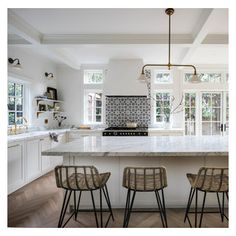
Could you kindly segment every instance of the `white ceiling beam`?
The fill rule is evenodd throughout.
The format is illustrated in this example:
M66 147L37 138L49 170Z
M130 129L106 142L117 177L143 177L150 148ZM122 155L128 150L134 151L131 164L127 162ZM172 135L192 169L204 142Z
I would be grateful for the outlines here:
M31 26L27 23L21 18L14 13L9 9L8 12L8 25L9 29L19 36L27 41L32 44L41 44L42 34L36 30Z
M62 44L60 45L75 44L168 44L168 34L80 34L70 35L66 35L44 35L42 39L42 44L47 45L54 45ZM172 44L192 44L193 40L192 35L184 34L177 34L173 35L173 39Z
M48 49L50 52L51 53L56 57L63 63L74 69L75 69L79 70L81 66L82 65L78 62L77 61L75 57L74 59L74 55L71 54L67 49L51 47L49 48L48 46Z
M197 48L202 42L207 35L208 33L208 29L207 25L210 18L214 10L212 9L203 9L203 11L197 23L193 32L193 38L194 38L193 42L191 46L186 53L182 59L181 63L184 64L188 63L189 61L189 60Z
M217 44L228 45L228 34L208 34L204 39L202 42L202 44Z

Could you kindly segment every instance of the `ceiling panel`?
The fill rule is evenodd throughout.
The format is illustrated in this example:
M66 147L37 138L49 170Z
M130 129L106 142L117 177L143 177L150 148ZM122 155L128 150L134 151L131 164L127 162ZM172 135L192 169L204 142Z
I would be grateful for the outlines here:
M23 9L10 9L37 30L44 34L88 34L97 33L102 34L109 33L113 34L126 33L130 34L134 33L141 34L152 34L161 33L163 34L168 33L168 18L165 13L165 9L89 9ZM201 15L202 9L177 9L172 17L172 29L174 34L186 34L191 33Z

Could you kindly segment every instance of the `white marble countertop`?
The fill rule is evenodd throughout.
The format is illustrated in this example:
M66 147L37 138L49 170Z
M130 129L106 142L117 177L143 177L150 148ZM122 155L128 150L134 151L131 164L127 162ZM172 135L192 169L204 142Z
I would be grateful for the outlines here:
M40 137L44 137L48 136L50 132L54 132L58 134L64 133L70 129L53 129L51 130L35 131L29 132L13 135L8 135L8 142L25 141L23 140L34 139Z
M199 137L181 136L156 136L134 137L110 137L91 136L87 137L84 137L68 143L62 144L55 148L42 152L42 155L56 156L61 155L88 156L152 156L228 156L228 138L220 136L203 136Z

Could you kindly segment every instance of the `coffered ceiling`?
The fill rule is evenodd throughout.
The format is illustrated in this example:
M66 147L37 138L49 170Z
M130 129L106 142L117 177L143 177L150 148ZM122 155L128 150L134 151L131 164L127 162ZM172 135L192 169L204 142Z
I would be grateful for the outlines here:
M100 63L107 63L110 58L143 58L145 63L167 63L168 37L168 17L165 13L165 9L119 9L115 8L109 9L47 9L31 8L23 9L8 9L8 43L10 47L24 47L37 53L42 54L47 57L58 63L67 65L74 68L79 68L81 64ZM188 8L182 9L177 8L172 18L172 32L171 61L175 63L192 63L200 65L205 64L210 65L214 64L224 65L228 65L228 9L192 9Z

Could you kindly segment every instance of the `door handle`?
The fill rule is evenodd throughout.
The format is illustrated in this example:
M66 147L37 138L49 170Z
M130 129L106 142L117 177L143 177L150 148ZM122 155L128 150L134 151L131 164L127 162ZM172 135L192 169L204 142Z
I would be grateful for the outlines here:
M223 132L224 130L224 125L222 123L220 126L220 131Z

